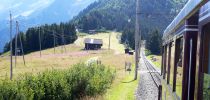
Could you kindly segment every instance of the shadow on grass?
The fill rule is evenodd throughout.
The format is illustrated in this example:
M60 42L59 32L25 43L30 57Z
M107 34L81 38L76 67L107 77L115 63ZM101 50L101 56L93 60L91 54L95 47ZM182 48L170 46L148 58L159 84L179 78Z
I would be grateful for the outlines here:
M130 83L135 81L137 81L133 79L133 80L125 82L120 82L123 83Z

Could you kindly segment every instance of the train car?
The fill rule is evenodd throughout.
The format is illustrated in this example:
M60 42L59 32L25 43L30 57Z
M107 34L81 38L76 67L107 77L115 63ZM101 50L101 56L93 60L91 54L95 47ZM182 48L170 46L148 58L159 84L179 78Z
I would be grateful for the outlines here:
M161 98L164 100L210 100L210 0L189 0L188 2L167 28L164 32L163 37L162 53L161 80L161 86L162 84L161 93Z

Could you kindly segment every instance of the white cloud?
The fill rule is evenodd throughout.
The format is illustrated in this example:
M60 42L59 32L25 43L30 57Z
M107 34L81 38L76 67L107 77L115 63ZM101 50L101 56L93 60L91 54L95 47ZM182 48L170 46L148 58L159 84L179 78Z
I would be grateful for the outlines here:
M16 8L20 7L23 3L21 2L19 3L18 3L12 6L12 8Z
M25 11L20 14L22 16L26 17L33 13L35 10L34 9L30 9L32 10Z
M42 7L40 8L45 7L52 3L54 0L37 0L37 1L30 5L29 7L32 8L37 8L35 9Z
M35 3L29 5L27 9L28 10L25 10L19 15L24 16L26 17L30 15L37 10L40 10L50 5L54 0L36 0L36 2L33 2Z
M32 14L32 13L36 11L44 8L48 6L53 2L55 1L53 0L0 0L0 20L5 17L4 15L10 11L12 12L15 17L17 17L21 15L24 16L28 16Z

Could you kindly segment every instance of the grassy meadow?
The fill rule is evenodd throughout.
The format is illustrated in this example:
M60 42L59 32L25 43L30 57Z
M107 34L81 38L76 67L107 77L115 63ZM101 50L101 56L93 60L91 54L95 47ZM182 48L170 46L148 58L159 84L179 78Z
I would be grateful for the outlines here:
M123 45L119 43L120 33L114 32L109 32L107 33L101 33L93 35L81 34L74 44L70 44L65 46L66 50L61 46L56 47L55 50L55 54L54 52L54 48L49 49L45 50L42 50L42 55L40 58L40 54L38 51L25 55L26 63L26 65L23 64L22 56L17 57L17 63L16 67L13 67L13 71L14 79L21 77L19 76L26 73L34 75L38 75L38 74L46 71L47 70L64 70L68 69L72 67L72 65L83 62L85 62L90 59L94 57L97 57L100 61L101 59L102 64L116 70L116 75L110 88L104 94L92 97L86 97L89 99L95 99L102 100L100 99L109 100L131 100L135 99L135 98L134 94L137 87L138 81L133 81L134 73L133 67L131 73L125 72L124 65L125 67L125 61L130 62L131 62L134 67L134 56L126 55L124 53L124 47ZM104 44L102 48L102 50L94 51L85 51L83 50L84 46L83 41L86 38L98 38L103 40ZM4 54L3 57L0 57L0 79L10 78L9 77L10 67L10 63L8 54ZM111 50L108 50L109 38L108 39L110 33L111 35ZM121 93L125 94L121 96L120 97Z

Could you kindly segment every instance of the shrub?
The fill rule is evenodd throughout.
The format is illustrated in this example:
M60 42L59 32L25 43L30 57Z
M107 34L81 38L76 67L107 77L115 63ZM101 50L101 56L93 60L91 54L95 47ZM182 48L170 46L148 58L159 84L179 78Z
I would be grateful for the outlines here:
M151 55L151 54L150 50L145 49L145 55L147 56Z
M93 96L104 93L105 92L107 88L109 88L113 80L115 75L114 71L108 68L103 65L99 65L95 64L91 65L79 64L75 64L72 69L64 70L56 70L46 71L37 75L34 75L26 74L20 78L12 81L6 79L1 82L0 83L0 100L69 100L78 99L84 96Z

